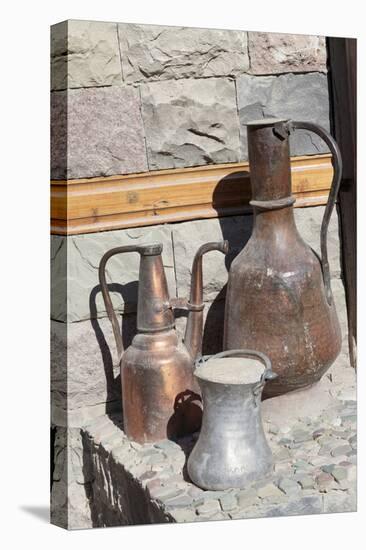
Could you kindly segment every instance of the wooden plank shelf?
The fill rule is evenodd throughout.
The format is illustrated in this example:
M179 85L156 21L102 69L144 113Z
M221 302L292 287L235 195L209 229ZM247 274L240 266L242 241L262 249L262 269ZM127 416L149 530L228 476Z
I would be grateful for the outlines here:
M122 175L72 180L51 180L51 233L61 235L69 235L198 219L246 213L252 211L249 202L251 197L249 163L233 163L181 169L156 171L131 175ZM291 159L291 169L293 193L296 199L295 207L321 205L326 204L333 172L330 154L296 157Z

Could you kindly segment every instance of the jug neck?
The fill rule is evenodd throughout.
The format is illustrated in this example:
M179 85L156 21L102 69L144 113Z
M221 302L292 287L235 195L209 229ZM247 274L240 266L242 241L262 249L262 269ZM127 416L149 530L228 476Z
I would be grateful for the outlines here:
M264 120L250 122L247 126L249 163L250 167L250 175L253 201L277 201L291 196L291 180L289 146L289 135L286 124L287 120L273 119L262 119Z
M279 209L270 209L266 210L254 207L253 235L265 239L269 242L275 239L284 238L284 242L287 241L290 235L297 235L297 229L294 217L293 207L291 206Z
M173 312L170 304L167 283L160 250L156 247L151 247L151 251L141 254L139 277L138 297L137 320L137 332L153 333L161 331L174 329L175 325Z

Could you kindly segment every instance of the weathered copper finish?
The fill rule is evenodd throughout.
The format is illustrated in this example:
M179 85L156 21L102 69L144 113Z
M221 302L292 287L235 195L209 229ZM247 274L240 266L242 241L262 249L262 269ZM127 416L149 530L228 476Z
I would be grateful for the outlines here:
M121 366L122 400L125 432L129 438L142 443L156 441L197 430L200 426L202 412L198 386L193 377L193 362L201 352L203 317L202 255L211 250L218 250L226 254L228 247L227 241L204 244L197 252L193 262L192 273L190 302L185 301L184 306L189 310L184 345L179 342L175 329L173 307L182 308L182 302L169 298L166 279L161 254L163 245L159 244L144 246L128 246L115 248L104 254L99 267L99 276L101 288L108 316L112 324ZM116 254L125 252L138 252L141 258L140 262L137 319L137 332L130 346L124 351L121 333L108 290L105 274L105 267L109 258Z
M187 471L192 481L201 488L212 490L222 490L230 488L244 488L255 481L264 477L271 472L273 464L272 454L265 437L262 423L260 402L263 388L266 382L275 378L269 359L264 354L251 350L231 350L212 356L202 357L196 361L195 375L202 390L203 408L202 426L198 440L187 462ZM252 364L245 364L245 358L251 360ZM211 363L210 371L204 368ZM236 363L232 369L233 357Z
M341 345L341 334L331 291L326 239L329 221L338 191L342 167L340 153L333 139L326 131L314 124L274 119L262 119L248 124L248 144L254 215L253 233L245 247L233 262L230 269L226 303L224 335L224 349L250 348L259 350L269 356L274 371L279 377L265 385L264 396L270 397L307 386L318 381L339 354ZM333 155L334 173L332 185L321 228L321 258L301 239L294 221L289 158L289 133L296 128L305 128L316 133L325 140Z

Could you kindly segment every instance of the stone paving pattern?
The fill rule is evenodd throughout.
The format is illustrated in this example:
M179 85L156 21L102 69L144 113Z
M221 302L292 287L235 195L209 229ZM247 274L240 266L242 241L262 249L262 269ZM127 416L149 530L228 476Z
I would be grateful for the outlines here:
M54 179L94 177L209 164L239 162L248 159L244 124L249 117L284 116L313 121L329 127L329 111L325 39L319 36L248 32L239 30L201 29L195 28L69 20L53 26L51 32L51 172ZM313 154L325 151L324 145L308 132L299 132L293 139L292 153L296 155Z
M188 455L198 437L198 433L173 441L166 440L154 445L142 445L129 441L122 430L121 415L105 415L83 427L79 454L73 448L71 489L77 494L83 484L87 493L90 510L81 507L75 517L70 509L71 526L78 527L78 521L93 527L145 523L184 522L340 512L356 511L356 463L357 457L355 375L343 354L326 376L336 395L323 408L313 404L317 395L313 388L303 391L297 401L303 406L306 402L308 416L300 416L292 411L286 419L286 412L274 421L271 414L272 404L288 396L267 400L263 405L264 428L274 456L274 469L271 475L241 490L209 491L201 490L189 481L185 466ZM340 399L346 388L349 392L348 399ZM336 380L337 376L342 378L342 383ZM330 381L335 372L334 382Z

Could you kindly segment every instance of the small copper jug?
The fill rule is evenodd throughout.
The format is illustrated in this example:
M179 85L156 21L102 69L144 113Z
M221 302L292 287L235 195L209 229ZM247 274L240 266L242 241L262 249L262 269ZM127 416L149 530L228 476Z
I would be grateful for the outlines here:
M193 261L190 300L175 300L169 298L166 278L162 261L162 244L142 246L124 246L111 249L102 257L99 267L99 279L107 313L112 325L118 351L121 374L124 431L130 439L141 443L154 442L184 434L199 429L202 415L198 385L194 382L193 373L194 360L201 354L203 323L203 308L202 256L208 251L217 250L226 254L228 249L227 241L203 244L197 252ZM130 346L124 351L122 337L117 317L110 298L105 273L106 262L115 254L134 252L140 253L140 260L137 317L137 333L134 337ZM175 328L174 307L188 310L188 315L184 343L179 341Z
M245 247L233 261L230 269L225 308L224 349L250 348L259 350L269 356L274 371L279 377L265 385L264 396L270 397L305 387L318 381L338 356L341 346L341 334L331 289L327 249L327 229L338 191L341 177L342 163L338 146L328 132L315 124L276 119L264 119L247 124L250 172L254 218L253 232ZM293 210L294 198L291 193L289 146L289 135L298 128L311 131L319 135L327 144L333 156L334 175L322 223L320 236L321 258L301 239L295 224Z

